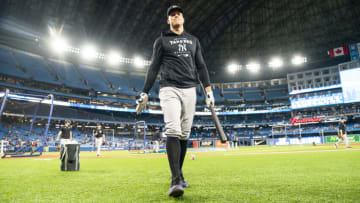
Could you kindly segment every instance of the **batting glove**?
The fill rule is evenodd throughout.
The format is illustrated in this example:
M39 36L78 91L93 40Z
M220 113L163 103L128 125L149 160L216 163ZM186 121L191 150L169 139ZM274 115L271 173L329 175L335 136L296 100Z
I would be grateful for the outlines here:
M211 92L207 92L206 97L206 103L207 107L214 107L215 103L214 98L212 90Z
M145 111L148 100L148 96L147 94L143 92L143 93L140 94L140 98L136 100L137 105L136 107L136 111L137 115L141 114L144 110Z

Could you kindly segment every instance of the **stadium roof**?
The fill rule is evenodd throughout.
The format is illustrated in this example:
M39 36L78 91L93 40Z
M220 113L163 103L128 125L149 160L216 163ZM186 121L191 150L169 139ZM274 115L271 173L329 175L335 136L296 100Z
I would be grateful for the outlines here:
M47 33L49 25L60 28L75 42L85 39L94 42L104 50L113 47L118 48L128 56L132 56L136 53L140 53L149 59L152 51L152 44L161 31L168 28L166 21L166 11L169 5L176 4L181 5L185 12L185 29L200 39L211 76L213 82L247 81L283 77L289 72L335 64L349 60L349 56L332 59L326 54L329 49L355 43L360 42L360 0L303 0L299 1L287 0L195 0L172 1L148 0L67 0L28 0L24 1L4 0L0 5L0 19L13 19L17 22L41 33ZM278 55L289 61L292 55L300 52L308 58L308 65L302 68L286 67L279 71L273 71L266 67L258 75L248 74L245 70L231 76L225 70L230 61L245 64L253 59L265 65L273 55Z

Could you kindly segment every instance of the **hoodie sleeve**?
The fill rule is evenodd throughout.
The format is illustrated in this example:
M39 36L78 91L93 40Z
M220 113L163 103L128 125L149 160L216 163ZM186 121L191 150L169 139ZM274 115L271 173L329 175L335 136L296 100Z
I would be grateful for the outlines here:
M162 49L161 37L160 37L156 39L153 46L153 51L151 59L150 67L149 68L145 79L144 86L142 92L147 93L148 95L148 93L152 87L154 82L155 82L157 75L160 69L161 62L163 50Z
M196 48L195 59L197 71L199 76L200 80L202 83L204 87L204 88L210 86L210 81L208 72L207 67L202 54L202 49L200 43L198 39L196 39Z

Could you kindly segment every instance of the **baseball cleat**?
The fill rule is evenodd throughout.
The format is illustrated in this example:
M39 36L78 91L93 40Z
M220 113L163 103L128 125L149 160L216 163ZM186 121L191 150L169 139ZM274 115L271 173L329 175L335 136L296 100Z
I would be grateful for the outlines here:
M180 177L175 177L175 178L173 177L172 179L171 186L168 192L168 195L174 197L179 197L183 195L184 194L184 190L182 185L183 181L182 183L182 178Z
M182 187L186 188L190 186L188 184L185 180L184 182L183 180Z
M179 197L183 195L184 194L184 190L181 184L177 185L175 185L171 186L168 192L168 195L174 197Z
M183 175L181 174L182 187L186 188L189 187L188 183L185 181Z
M337 150L338 146L337 143L336 145L335 143L334 146Z

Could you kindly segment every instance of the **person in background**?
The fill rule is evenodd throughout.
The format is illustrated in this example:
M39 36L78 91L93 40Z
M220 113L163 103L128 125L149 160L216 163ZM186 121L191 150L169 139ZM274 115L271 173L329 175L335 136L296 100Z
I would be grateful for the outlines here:
M341 142L345 141L346 147L347 148L351 148L349 144L349 142L347 136L346 130L345 119L346 118L342 117L339 123L338 128L339 129L338 132L338 138L339 138L337 143L335 143L335 148L338 148L338 146Z
M57 139L56 137L56 142L59 142L59 138L61 137L60 141L61 145L70 144L72 140L72 129L71 122L70 120L66 120L65 122L65 126L62 127L58 134Z
M152 139L153 147L153 151L155 152L159 152L159 148L160 138L161 140L160 136L160 132L158 130L154 133L153 134Z
M97 128L94 134L94 136L96 139L97 155L98 158L100 155L101 147L103 143L104 145L105 141L105 135L103 129L102 131L102 127L100 123L98 125L97 123Z

